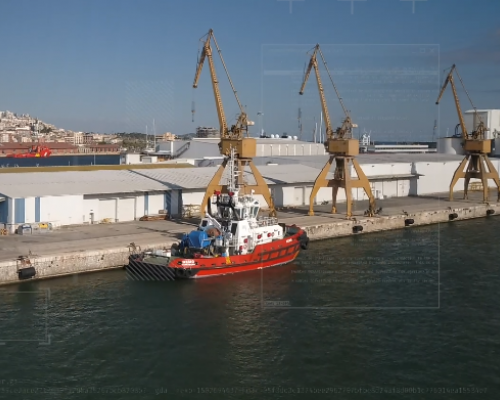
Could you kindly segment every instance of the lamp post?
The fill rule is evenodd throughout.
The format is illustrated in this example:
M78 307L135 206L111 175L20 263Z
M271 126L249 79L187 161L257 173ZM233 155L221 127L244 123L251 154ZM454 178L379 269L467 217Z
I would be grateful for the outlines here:
M260 116L260 133L262 136L263 132L263 116L264 116L263 112L258 111L257 115Z

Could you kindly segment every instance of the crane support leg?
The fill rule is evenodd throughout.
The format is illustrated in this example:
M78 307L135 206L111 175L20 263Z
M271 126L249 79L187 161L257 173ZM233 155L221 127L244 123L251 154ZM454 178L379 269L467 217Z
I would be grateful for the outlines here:
M354 157L337 157L337 170L335 175L334 184L345 189L346 201L346 214L347 218L352 217L352 208L353 204L352 195L352 189L357 188L363 188L369 200L369 208L366 216L374 217L375 211L375 199L373 195L369 181L358 162ZM350 168L351 161L358 177L357 179L352 179L351 174L351 166Z
M453 202L453 190L455 186L460 178L465 178L466 173L465 175L464 169L470 157L470 155L466 155L455 172L452 179L450 186L449 200ZM467 195L467 191L468 183L466 183L464 189L464 197L465 199Z
M366 193L369 200L369 211L367 216L373 216L375 213L375 199L372 193L371 187L368 179L357 161L354 157L339 156L331 155L328 161L316 179L310 198L310 203L309 216L314 215L313 207L315 198L318 192L321 187L332 187L332 214L337 213L337 196L339 188L344 188L346 199L346 215L349 219L352 215L352 204L353 206L352 191L353 188L363 188ZM330 169L335 158L336 167L333 179L327 181L326 177ZM358 177L356 180L351 178L351 161Z
M337 212L337 198L339 186L332 183L333 184L332 189L332 207L331 212L332 214L336 214Z
M340 159L342 166L341 170L343 171L343 178L344 178L343 182L341 181L339 186L343 186L345 191L346 203L346 215L349 219L352 215L352 208L353 204L352 195L352 186L353 182L351 179L349 160L347 157Z
M453 191L454 187L460 178L464 178L464 199L468 199L468 188L470 179L480 179L483 187L483 202L488 202L488 182L490 179L494 181L497 187L497 202L500 201L500 181L498 172L485 154L475 154L473 153L465 157L455 172L450 187L450 201L453 201Z
M320 188L329 186L329 182L326 178L335 157L330 155L329 159L316 179L313 188L311 192L309 204L309 216L314 216L314 201L317 194ZM336 199L336 193L333 197L333 199Z
M488 169L488 175L487 179L493 179L497 187L497 202L499 202L500 200L500 180L498 171L496 170L491 161L486 155L482 155L483 160L486 165L487 165ZM485 187L488 188L488 186L486 183Z
M256 182L256 185L245 185L245 190L254 190L255 194L261 194L264 198L268 205L269 209L269 216L273 217L277 216L272 196L271 195L270 190L267 184L262 176L254 164L252 160L239 160L238 164L243 163L241 170L242 172L244 169L244 165L247 164L250 168Z
M368 216L372 217L375 213L375 209L376 205L374 196L372 192L370 184L368 179L364 173L358 162L355 158L352 158L353 165L358 177L355 187L363 188L369 200Z
M228 158L226 158L215 174L210 182L207 187L200 209L200 216L202 219L205 215L205 211L208 203L211 199L214 194L214 192L218 190L222 191L222 185L220 185L220 182L227 164L228 162Z

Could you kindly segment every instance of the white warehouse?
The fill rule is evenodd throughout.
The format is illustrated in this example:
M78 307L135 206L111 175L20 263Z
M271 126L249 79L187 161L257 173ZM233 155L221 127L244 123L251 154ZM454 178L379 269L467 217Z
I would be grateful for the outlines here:
M0 224L13 232L20 224L49 223L54 226L110 222L121 222L137 220L145 215L156 215L164 211L173 216L180 215L187 205L200 205L207 186L218 167L202 167L198 168L169 168L117 170L26 173L0 173ZM371 154L358 156L359 161L370 181L374 195L379 199L417 195L425 195L447 191L453 174L462 159L462 156L437 154ZM277 207L308 205L313 183L327 160L327 156L292 157L280 156L278 161L264 158L256 158L255 163L268 184ZM318 204L331 200L331 188L322 188L314 201ZM356 200L363 200L367 197L362 189L355 189L352 196ZM345 201L345 193L340 189L338 197L339 202ZM253 177L250 173L246 173L247 183L253 184ZM494 166L499 169L499 159L492 159ZM459 182L455 190L463 190L463 182ZM261 204L265 209L265 201L261 197ZM328 178L334 177L331 170Z

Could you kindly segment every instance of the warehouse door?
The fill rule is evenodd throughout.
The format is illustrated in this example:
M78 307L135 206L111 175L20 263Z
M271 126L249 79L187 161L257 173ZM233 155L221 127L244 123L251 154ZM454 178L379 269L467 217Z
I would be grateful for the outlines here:
M309 205L310 203L310 196L312 192L313 187L311 186L309 186L304 188L304 204L302 205ZM319 191L313 201L313 204L317 204L317 198L319 194Z
M409 187L408 182L407 180L401 180L399 181L398 182L398 197L404 197L408 196L408 191Z
M304 205L304 188L302 187L295 187L294 190L294 195L293 206L300 206Z
M99 202L99 211L98 215L99 221L107 220L105 221L107 222L115 222L116 200L114 199L100 199Z
M2 224L6 224L7 222L8 213L7 202L4 197L0 197L0 224L0 228L3 228L3 225L1 225Z
M135 220L135 198L131 197L129 198L122 198L118 199L117 222L131 221Z

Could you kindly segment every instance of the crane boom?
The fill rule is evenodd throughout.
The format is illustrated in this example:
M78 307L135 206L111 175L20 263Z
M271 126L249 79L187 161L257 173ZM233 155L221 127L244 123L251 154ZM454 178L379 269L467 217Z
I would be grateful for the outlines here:
M205 59L206 57L208 59L209 67L212 80L212 84L215 98L217 111L220 127L220 134L221 138L242 138L244 132L248 132L248 125L253 125L253 121L249 121L245 110L239 99L235 88L230 76L226 65L212 29L210 29L204 42L203 49L198 62L193 85L193 88L197 88L199 80ZM213 39L234 95L240 110L240 114L235 125L228 129L228 126L221 97L218 78L216 73L211 44L211 39Z
M329 70L327 64L326 60L320 48L319 52L330 80L341 105L341 106L346 117L349 117L349 114L338 91L336 86L332 78Z
M220 128L220 133L221 137L225 137L227 134L228 128L220 92L219 86L212 54L212 49L210 44L213 36L213 31L211 28L208 33L199 59L193 84L193 88L197 88L200 75L204 64L205 58L208 58L209 67L212 80L212 83L215 99Z
M451 86L460 123L462 131L462 136L464 139L468 139L469 135L466 128L464 118L462 113L458 96L454 82L453 76L453 72L454 72L456 68L455 63L448 74L439 94L436 104L440 104L439 103L448 84L448 82Z
M201 215L204 215L206 206L209 213L211 198L216 191L224 191L229 194L227 185L221 185L222 177L225 169L234 154L236 158L237 165L235 170L238 174L238 184L244 187L243 191L250 190L263 196L269 207L270 216L275 217L276 212L270 190L266 182L255 166L252 160L256 155L257 143L256 138L244 137L244 133L248 133L248 125L254 125L254 121L249 121L246 111L239 99L212 29L210 29L203 44L203 50L197 64L193 88L197 87L204 61L208 58L210 72L220 126L220 135L219 150L224 160L213 177L208 184L200 209ZM240 112L235 123L229 129L222 102L218 79L216 74L211 44L212 38L218 52L230 84L239 107ZM250 167L256 184L250 185L244 183L243 175L246 167Z
M320 49L319 44L317 44L312 55L307 69L304 78L299 94L303 95L305 88L307 82L313 67L315 71L320 97L323 113L325 118L326 136L329 140L333 138L333 130L324 92L324 90L320 75L317 59L317 54Z
M352 120L350 115L343 102L343 100L339 93L330 73L326 60L320 48L319 50L320 54L326 69L328 75L336 94L339 101L343 110L345 117L341 127L337 128L336 134L339 139L343 139L347 133L352 133L353 128L357 127L357 125L352 123Z

